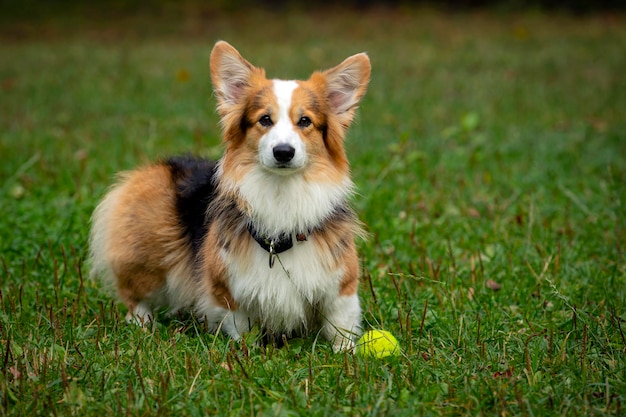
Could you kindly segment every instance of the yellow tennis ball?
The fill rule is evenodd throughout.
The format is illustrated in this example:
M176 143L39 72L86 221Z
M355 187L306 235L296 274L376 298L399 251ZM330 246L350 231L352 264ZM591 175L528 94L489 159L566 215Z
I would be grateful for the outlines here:
M357 343L356 349L356 353L363 356L368 357L383 358L389 356L395 356L400 354L400 348L397 340L390 332L383 330L370 330L363 334Z

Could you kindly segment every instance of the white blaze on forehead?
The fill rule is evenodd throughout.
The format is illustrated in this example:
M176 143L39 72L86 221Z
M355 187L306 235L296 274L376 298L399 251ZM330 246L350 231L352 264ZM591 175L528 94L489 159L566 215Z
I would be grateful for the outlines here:
M274 88L274 93L276 97L278 104L278 121L285 120L289 120L289 111L291 107L292 98L294 90L298 87L297 82L293 81L273 80Z
M293 92L299 85L294 81L273 80L274 92L278 104L278 108L274 117L275 126L270 133L272 134L274 141L273 145L281 143L288 143L294 146L294 136L299 136L295 132L291 121L290 112L292 101Z
M306 163L307 158L305 145L295 128L290 115L292 104L292 98L294 90L298 87L298 83L294 81L273 80L273 90L277 103L277 107L271 116L274 124L266 134L261 139L259 146L259 159L262 165L270 169L277 168L277 164L274 158L273 149L278 145L289 145L293 147L295 152L293 158L289 164L292 169L301 169ZM289 171L283 169L281 173L287 174Z

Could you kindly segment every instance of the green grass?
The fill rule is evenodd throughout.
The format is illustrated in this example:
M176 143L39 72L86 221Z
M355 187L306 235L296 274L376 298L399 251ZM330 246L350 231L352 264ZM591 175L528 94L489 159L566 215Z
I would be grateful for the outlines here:
M617 15L576 18L555 15L443 14L424 10L378 11L356 14L340 11L329 17L313 13L216 15L193 4L179 13L132 14L115 25L86 20L77 15L3 21L0 50L0 415L482 415L621 415L626 408L626 228L626 17ZM368 51L373 63L373 79L347 143L358 193L353 202L372 237L359 245L363 269L361 293L366 328L385 328L399 337L403 356L375 361L332 352L328 344L313 337L292 340L282 349L255 347L253 334L242 345L207 333L197 322L172 320L146 330L124 323L125 310L99 284L88 280L85 261L90 214L117 172L172 153L193 152L218 158L221 150L207 61L214 40L228 39L251 61L267 68L270 77L306 77L313 69L330 67L354 52Z

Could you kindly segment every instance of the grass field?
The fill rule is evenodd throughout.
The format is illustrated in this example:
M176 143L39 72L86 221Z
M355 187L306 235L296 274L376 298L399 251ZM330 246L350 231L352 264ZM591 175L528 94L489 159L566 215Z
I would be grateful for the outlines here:
M96 13L1 20L0 38L0 415L21 416L48 415L321 415L621 415L626 413L626 224L626 16L569 17L560 15L476 13L447 14L424 10L317 13L214 13L193 6L121 19ZM193 152L218 158L221 150L207 59L216 39L225 39L274 77L306 77L314 69L330 67L351 54L367 50L373 62L373 79L347 143L357 189L354 205L372 236L359 244L363 271L361 291L365 328L384 328L398 336L403 355L379 361L332 352L327 343L314 337L291 340L281 349L256 347L253 334L241 344L206 333L197 322L173 320L146 330L124 323L125 310L98 283L88 280L87 239L91 212L117 172L171 154Z

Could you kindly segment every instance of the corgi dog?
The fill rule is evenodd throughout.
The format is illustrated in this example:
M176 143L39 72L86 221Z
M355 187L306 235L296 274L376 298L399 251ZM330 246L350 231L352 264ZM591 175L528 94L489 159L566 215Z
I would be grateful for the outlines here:
M155 319L155 311L188 312L205 321L212 331L223 331L236 340L255 326L276 339L319 332L337 351L352 349L360 333L361 311L357 290L360 271L355 242L363 228L347 202L353 191L348 161L343 146L345 135L368 85L371 67L366 53L351 56L332 69L313 73L307 81L289 81L266 78L265 71L251 64L231 45L221 40L215 45L210 58L210 71L223 133L224 155L216 162L190 156L173 157L123 174L94 210L90 240L92 272L115 286L120 299L128 308L127 320L145 324Z

